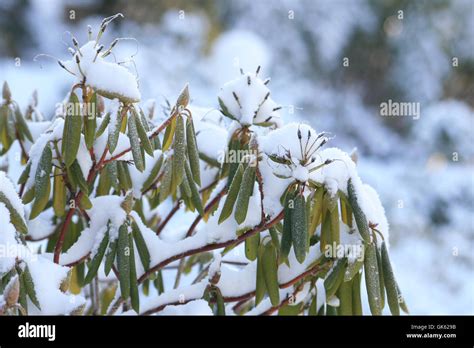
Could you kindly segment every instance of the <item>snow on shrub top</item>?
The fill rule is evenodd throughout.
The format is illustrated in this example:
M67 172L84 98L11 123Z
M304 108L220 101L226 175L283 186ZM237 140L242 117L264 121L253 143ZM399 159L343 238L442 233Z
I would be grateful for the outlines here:
M141 98L136 77L132 74L124 67L116 63L106 62L101 52L101 47L94 41L89 41L77 50L72 59L67 61L61 62L67 70L77 77L78 83L85 79L85 83L96 89L98 93L109 98L117 98L124 102L131 103L138 102Z
M266 85L267 81L261 80L258 76L258 69L256 74L252 74L246 73L235 79L226 83L221 89L218 98L223 114L237 121L244 126L255 124L262 125L280 124L280 116L278 112L280 108L270 96L270 91Z

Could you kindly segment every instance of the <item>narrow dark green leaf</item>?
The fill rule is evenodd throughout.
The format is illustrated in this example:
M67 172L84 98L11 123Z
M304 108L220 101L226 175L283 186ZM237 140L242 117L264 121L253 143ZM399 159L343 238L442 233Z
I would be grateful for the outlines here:
M136 222L132 222L132 231L136 246L143 266L145 270L148 270L150 263L150 254L148 248L140 230Z
M251 261L254 261L257 257L258 250L260 242L260 237L259 233L258 233L245 239L245 254L247 258Z
M35 200L32 206L29 218L31 220L35 218L42 212L49 200L51 187L50 176L52 168L52 152L48 143L44 149L36 170L35 179Z
M17 129L20 134L25 136L30 142L34 141L27 124L17 104L13 107L15 108L15 113L16 125Z
M180 185L184 174L185 167L186 153L186 146L184 125L183 116L178 115L176 122L176 126L174 138L173 149L173 180L176 186Z
M380 294L381 292L376 252L374 244L371 243L366 245L364 264L365 278L369 305L372 315L381 315L382 310Z
M130 253L129 260L130 268L130 290L131 304L136 313L139 313L139 296L137 278L135 261L134 248L133 238L131 234L129 234L129 241Z
M187 177L188 181L191 191L191 199L194 206L197 210L200 215L204 217L204 210L199 192L197 187L196 184L195 185L189 165L186 161L185 166L185 174Z
M352 291L352 309L353 315L363 315L361 296L361 274L357 272L353 278Z
M234 216L238 224L240 224L244 222L246 218L248 210L249 201L253 191L255 180L256 167L249 165L245 170L242 179L241 188L237 198Z
M96 253L93 257L91 261L88 266L89 267L88 271L84 280L85 285L86 284L90 283L97 273L98 270L101 262L107 249L107 247L109 243L109 231L107 230L100 244Z
M117 260L121 293L122 299L127 299L130 295L130 250L128 232L128 228L126 224L122 224L119 229L118 243L117 256Z
M116 257L117 247L118 244L116 240L110 242L108 249L108 251L106 255L104 269L105 275L107 276L110 272L114 263L115 257Z
M132 154L134 161L135 167L142 173L145 168L145 163L142 155L140 142L136 126L135 117L133 114L128 118L128 137L129 137Z
M263 270L266 288L268 292L272 305L276 306L280 304L279 288L278 277L278 273L277 252L272 243L268 243L264 246L263 257Z
M80 109L79 105L80 105L77 95L75 93L71 93L67 109L68 111L65 116L65 121L62 140L62 154L66 167L68 167L73 163L76 158L80 143L82 126L82 119L81 115L76 112Z
M240 164L230 186L218 221L219 224L226 220L232 213L234 208L235 202L237 198L239 191L241 188L241 184L244 171L242 163Z
M201 186L200 169L199 154L194 126L192 119L188 118L186 122L186 135L188 158L193 177L197 185Z
M307 218L306 213L305 200L304 196L300 193L295 197L294 202L294 209L291 210L291 224L292 242L296 258L299 263L303 263L306 257L306 253L308 244Z
M357 227L361 236L366 243L370 243L370 236L369 229L366 217L364 213L358 203L357 198L356 192L351 179L349 179L347 188L348 192L348 197L356 222Z
M294 208L294 198L297 193L293 190L288 190L288 191L285 197L284 208L284 214L283 229L281 243L281 251L280 255L283 261L287 261L289 253L291 249L292 243L292 211Z
M144 125L143 125L139 115L138 114L134 108L133 111L133 118L135 122L138 136L142 147L147 154L153 157L153 152L154 150L152 145L147 135L147 132Z
M96 129L97 123L97 118L99 114L98 105L97 94L94 92L89 103L92 107L91 109L92 114L88 114L84 115L84 132L85 142L88 149L92 148L95 138Z
M387 293L387 301L392 315L400 315L399 302L399 295L396 282L394 273L391 264L387 248L386 247L385 242L382 242L381 249L381 260L383 272L383 276L385 288Z
M351 281L346 282L342 281L340 286L337 292L340 302L339 309L338 308L339 315L353 315L352 308L353 301L352 296L352 289L353 285Z
M41 309L39 302L36 295L35 286L30 272L28 266L25 266L25 268L23 272L23 278L25 283L26 291L29 297L35 306L39 309Z
M345 269L346 261L345 259L337 259L332 269L325 279L324 284L326 291L326 299L328 300L335 295L341 283L343 282Z
M264 245L262 244L261 243L258 249L257 267L256 278L256 286L255 305L259 304L263 298L266 292L266 288L264 274L263 263L263 259Z

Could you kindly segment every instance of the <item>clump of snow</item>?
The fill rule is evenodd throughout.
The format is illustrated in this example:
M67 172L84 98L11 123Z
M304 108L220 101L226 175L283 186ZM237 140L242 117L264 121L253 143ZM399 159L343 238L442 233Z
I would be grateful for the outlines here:
M222 88L218 96L232 116L242 125L249 125L270 122L280 125L280 116L278 112L278 105L270 96L270 91L265 84L256 74L247 73L242 75L234 80L226 83Z
M91 40L78 49L71 60L66 61L62 63L66 68L70 72L77 77L77 81L81 83L84 78L86 83L97 90L99 94L101 94L109 98L118 98L124 102L131 103L138 102L141 98L136 77L132 74L124 67L116 63L107 62L98 51L100 46L97 45L96 41Z

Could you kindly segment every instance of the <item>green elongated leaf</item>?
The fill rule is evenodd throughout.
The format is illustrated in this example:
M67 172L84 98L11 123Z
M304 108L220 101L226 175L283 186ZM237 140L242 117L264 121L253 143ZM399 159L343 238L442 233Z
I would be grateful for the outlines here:
M174 138L173 149L173 167L172 165L173 173L173 180L176 186L180 185L182 181L185 169L186 153L186 145L184 125L183 117L179 115L176 119L176 125Z
M76 274L76 278L77 284L79 287L83 287L84 286L85 268L85 263L83 262L78 264L77 264L75 268Z
M270 227L269 229L269 233L271 237L272 241L272 242L274 246L277 250L280 250L280 244L278 236L278 232L276 228L274 227Z
M339 213L337 196L333 197L329 197L329 195L326 196L329 198L328 208L330 219L330 244L333 245L335 244L336 246L340 244L340 236Z
M19 299L18 301L21 306L23 307L27 314L28 312L28 307L27 294L25 281L24 277L24 273L23 273L19 275L20 287Z
M148 270L150 263L150 254L148 248L140 230L136 222L132 222L132 230L133 238L134 238L138 253L140 257L143 266L145 270Z
M35 187L33 186L25 192L22 197L22 202L23 204L27 204L29 203L34 199L35 195Z
M257 257L259 244L260 244L260 236L258 233L245 239L245 254L248 260L254 261Z
M97 138L101 136L107 128L110 122L110 113L106 113L104 117L102 117L101 122L99 126L96 131L96 136Z
M226 316L225 307L224 299L220 290L218 288L215 289L216 307L216 315L219 316Z
M119 186L122 190L127 191L132 188L132 183L128 167L126 162L121 161L117 161L117 171Z
M186 198L184 197L188 198L192 196L192 192L190 186L187 176L185 175L183 178L182 182L180 185L181 193L182 197L185 201L189 201L189 199L185 199ZM192 203L191 204L192 206ZM194 209L194 206L193 207Z
M310 306L308 310L308 315L312 316L316 316L318 315L317 304L317 295L314 295L311 302Z
M276 306L280 304L279 288L278 277L278 273L277 252L272 243L268 243L264 245L263 256L262 260L263 262L263 271L266 289L267 289L270 299L272 305Z
M9 125L9 112L10 114L9 108L7 104L4 104L0 105L0 141L3 146L3 149L1 153L3 155L9 149L11 145L13 140L10 136Z
M91 209L93 205L89 198L87 194L84 193L81 198L81 199L79 203L80 207L85 210Z
M244 222L247 215L249 202L251 196L253 191L255 179L256 167L249 165L245 170L242 178L241 187L237 198L234 216L238 224L240 224Z
M185 166L185 174L187 177L188 181L191 191L191 199L194 206L198 212L201 216L204 216L204 210L199 192L194 182L189 164L186 161Z
M39 302L36 295L35 286L29 270L28 266L25 266L25 268L23 271L23 277L25 284L26 291L29 297L35 306L39 309L41 309Z
M128 118L128 135L130 142L132 154L134 161L135 167L142 173L145 168L145 163L142 155L140 142L137 129L134 114Z
M218 100L219 104L221 110L220 110L222 114L229 118L233 120L237 120L229 111L227 107L221 98L219 96Z
M110 116L110 121L108 125L108 143L109 151L111 154L115 151L118 141L122 124L123 120L123 117L127 117L122 115L120 108L119 108L116 115L112 116Z
M255 305L259 304L263 298L266 292L266 288L264 275L263 262L264 245L262 244L261 243L258 249L257 267L256 278L256 286Z
M15 139L16 139L16 120L15 116L14 111L11 107L8 107L8 111L7 126L7 131L9 136L12 141Z
M173 118L166 128L165 133L163 139L163 148L162 146L163 151L166 151L171 145L175 131L176 127L176 118L177 117Z
M284 208L284 216L283 229L281 243L281 250L280 255L283 261L287 262L289 253L292 245L292 212L294 208L294 198L297 193L293 190L287 192L285 199Z
M14 109L16 124L16 126L19 134L26 137L30 142L33 142L33 138L31 134L28 126L18 106L19 105L15 105L15 111Z
M341 214L341 219L345 224L351 228L352 228L353 225L352 220L352 215L353 215L351 207L348 199L346 195L340 190L339 189L338 194L340 198Z
M104 270L106 277L110 272L114 263L115 257L116 257L117 247L118 244L116 240L110 242L107 254L106 253L105 260Z
M325 214L322 215L323 219L321 227L320 249L322 253L326 252L328 246L331 246L331 219L330 214L328 210L326 210Z
M291 224L292 242L296 258L299 263L303 263L306 257L306 253L308 245L308 238L306 209L304 196L301 193L296 195L294 199L294 209L291 210Z
M160 156L153 166L149 176L148 177L143 184L142 189L142 191L146 190L153 184L159 173L163 163L164 156L160 154Z
M133 114L134 116L132 117L136 125L137 133L140 140L141 145L146 153L151 156L153 157L153 152L154 150L152 145L147 135L147 131L138 114L134 108L133 110Z
M397 283L397 285L398 301L401 309L407 314L409 314L409 310L399 287Z
M130 253L129 257L130 271L130 290L131 304L136 313L139 313L139 296L137 278L135 260L134 251L134 247L133 238L131 234L128 235L129 241Z
M84 280L84 284L86 284L90 283L97 273L99 267L106 251L109 243L109 232L108 229L105 233L96 253L89 264L89 268L85 278Z
M321 218L322 212L322 207L324 192L324 188L321 186L316 189L316 192L313 199L313 207L311 215L311 221L310 225L309 232L312 236L314 234Z
M361 274L357 272L353 279L352 290L352 309L353 315L363 315L361 296Z
M165 163L164 172L163 177L160 184L159 201L160 203L164 201L167 198L171 191L172 177L172 163L169 158L168 158Z
M324 281L324 285L326 290L326 299L328 300L335 295L341 283L343 282L345 269L346 261L345 259L338 259L329 274Z
M381 291L379 279L379 275L375 245L371 243L366 245L364 264L365 278L369 305L372 315L381 315L382 309L381 304L381 300L380 295Z
M66 202L66 192L64 180L60 169L56 167L54 171L53 188L53 208L56 216L60 217L64 216L65 212Z
M65 121L62 140L62 154L66 167L68 167L73 163L76 158L80 143L82 126L82 118L80 114L77 114L77 111L80 110L80 104L77 96L75 93L71 93L69 101L69 106L67 109L68 111L65 116Z
M147 115L146 117L142 109L139 109L140 120L141 120L142 125L146 132L150 131L150 127L148 122ZM153 118L153 115L150 115L150 119Z
M399 295L396 282L394 273L391 264L385 242L382 242L381 249L381 265L383 270L383 274L384 284L387 294L387 301L392 315L400 315L399 302Z
M348 193L348 197L356 223L358 229L361 236L366 243L370 243L370 234L368 225L366 217L359 205L357 200L357 196L351 179L349 179L347 189Z
M70 167L70 169L68 173L69 176L76 185L79 186L80 190L86 194L90 193L89 192L89 188L86 179L84 178L82 170L77 160L74 160Z
M352 296L352 288L353 286L352 281L345 282L343 280L338 290L337 291L338 297L340 301L339 310L338 308L339 315L351 315L353 314L352 309L352 305L353 301Z
M229 170L228 177L227 186L229 189L234 177L234 176L240 163L237 159L236 153L237 155L241 149L242 150L240 140L235 136L233 136L230 141L228 147L227 151L227 155L230 160L234 154L234 160L230 161L230 163L228 166ZM224 164L228 164L229 161L224 161Z
M130 250L128 232L128 228L126 224L120 225L119 231L117 251L117 260L121 293L122 299L127 299L130 295Z
M119 161L113 161L111 162L110 162L106 165L105 170L104 176L108 176L107 177L110 183L110 186L114 188L117 192L119 188L118 167L118 165Z
M357 259L353 262L348 263L348 265L344 275L344 281L349 281L358 274L364 263L363 259Z
M95 138L96 129L97 125L97 118L99 114L98 105L97 94L94 92L89 102L92 107L92 114L88 114L84 115L84 136L86 145L88 149L92 148Z
M42 212L49 200L50 193L51 187L50 176L52 168L52 153L51 149L47 143L44 149L36 170L35 179L35 200L32 206L29 218L31 220L35 218Z
M200 169L199 154L194 126L192 119L188 118L186 122L186 134L187 148L188 158L192 174L193 174L193 178L197 185L201 186Z
M156 278L154 281L154 285L158 292L158 294L160 294L164 293L164 284L162 275L162 271L161 270L157 272Z
M19 178L17 183L20 185L25 184L29 177L31 168L31 162L28 162L25 168Z
M13 206L10 201L4 193L0 191L0 202L4 204L8 210L10 214L10 220L11 222L19 232L26 234L28 231L24 217L20 215L20 214Z
M226 220L232 213L234 208L235 202L237 199L238 194L241 187L241 184L244 171L242 163L240 164L233 179L227 194L218 222L219 224Z
M377 246L376 248L376 252L377 262L379 276L380 292L380 296L381 308L382 310L385 306L385 291L384 278L382 262L381 252Z

